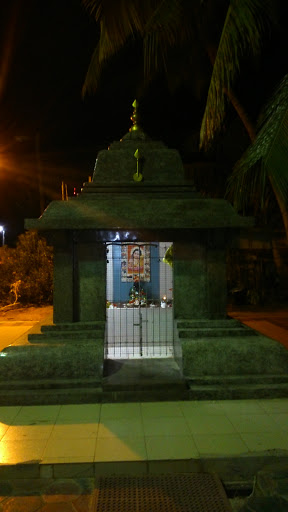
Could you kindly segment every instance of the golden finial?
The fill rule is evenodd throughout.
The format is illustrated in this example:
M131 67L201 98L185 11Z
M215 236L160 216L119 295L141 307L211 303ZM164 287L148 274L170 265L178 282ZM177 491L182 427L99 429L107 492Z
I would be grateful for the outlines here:
M136 98L132 104L133 108L134 108L132 116L130 118L134 124L130 127L129 132L134 131L136 131L140 129L139 123L139 122L138 103Z

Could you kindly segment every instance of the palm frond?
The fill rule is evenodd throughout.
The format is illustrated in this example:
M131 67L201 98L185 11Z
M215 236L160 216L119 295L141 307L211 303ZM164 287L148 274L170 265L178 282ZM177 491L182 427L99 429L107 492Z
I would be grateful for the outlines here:
M148 79L154 71L159 69L162 65L166 67L167 50L188 37L190 32L190 24L184 14L183 5L183 0L161 0L158 5L152 13L144 29L143 45L144 63L144 75Z
M84 98L86 94L94 93L98 87L103 65L100 64L99 57L99 43L93 53L90 62L85 78L82 88L82 97Z
M260 117L259 130L256 138L254 142L246 151L242 157L236 164L229 180L227 193L234 203L236 208L243 209L248 203L253 201L253 200L258 189L262 206L264 199L264 191L268 179L270 180L274 190L284 204L288 205L288 73L284 77L270 99L265 106Z
M147 0L143 3L142 0L113 0L82 0L83 4L91 13L95 18L96 22L100 23L100 39L91 59L82 90L82 94L95 91L98 85L102 69L105 62L118 52L126 44L130 37L134 37L138 34L143 35L144 28L151 15L153 0Z
M100 25L101 31L99 43L93 54L82 91L83 95L96 90L99 82L103 65L125 45L129 38L139 36L143 39L144 69L144 75L147 79L157 70L166 66L167 51L171 47L186 40L191 32L190 20L187 14L187 6L183 0L87 0L82 0L83 4ZM192 12L190 6L188 12Z
M274 17L273 10L273 0L231 0L227 13L221 36L213 69L206 105L200 132L200 147L207 148L211 143L215 135L221 128L225 115L226 105L225 92L230 89L239 71L241 57L249 53L258 54L261 48L261 42L263 34L269 25L269 21Z

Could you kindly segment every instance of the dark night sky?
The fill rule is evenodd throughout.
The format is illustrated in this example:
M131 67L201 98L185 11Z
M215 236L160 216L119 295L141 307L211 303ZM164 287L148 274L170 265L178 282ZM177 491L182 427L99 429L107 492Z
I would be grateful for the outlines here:
M120 139L129 129L132 110L131 104L136 96L142 95L137 83L142 68L141 53L137 47L123 51L120 56L114 59L105 73L99 90L95 96L81 99L81 90L90 59L98 37L97 26L81 5L81 0L51 0L44 2L33 0L12 0L0 8L0 113L0 222L6 226L8 244L14 241L17 234L23 231L24 218L39 216L39 207L37 181L37 139L46 192L46 201L60 197L61 180L67 181L70 194L75 186L79 192L82 183L92 172L97 153L101 149L106 148L111 141ZM145 94L142 105L144 129L153 137L160 138L170 146L182 149L184 137L188 126L190 132L199 128L205 98L197 102L185 86L169 94L165 81L160 78ZM250 94L256 102L257 79L254 73L254 92L250 85ZM274 52L267 58L275 66Z

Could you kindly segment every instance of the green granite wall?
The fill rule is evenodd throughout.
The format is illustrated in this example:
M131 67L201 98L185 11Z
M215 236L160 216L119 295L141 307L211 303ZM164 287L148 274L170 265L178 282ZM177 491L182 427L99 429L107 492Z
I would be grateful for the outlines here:
M81 242L77 247L76 253L78 270L78 320L81 322L91 322L106 319L106 249L104 243L87 243Z
M60 237L54 237L54 270L53 283L54 287L53 296L53 320L55 324L60 323L73 322L74 311L73 308L73 291L74 287L73 264L73 250L71 233L67 232L63 232Z
M205 247L195 243L192 240L174 241L174 262L173 266L174 274L174 304L175 318L191 319L192 318L208 318L207 297L206 257L206 252Z

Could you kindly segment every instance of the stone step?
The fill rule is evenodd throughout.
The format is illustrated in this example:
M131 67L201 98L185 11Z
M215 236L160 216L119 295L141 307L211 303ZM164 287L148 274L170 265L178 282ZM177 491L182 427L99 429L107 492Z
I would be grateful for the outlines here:
M155 379L150 381L146 380L138 383L137 382L129 383L117 383L110 384L108 380L107 384L104 377L103 384L103 390L111 392L138 392L142 391L161 392L163 391L167 393L174 392L184 391L188 389L187 384L185 380L174 381L172 382L168 380L167 381L155 382Z
M265 383L261 384L251 383L252 384L226 385L193 385L189 385L188 400L224 400L270 398L288 398L288 383L277 383L268 385Z
M12 388L3 387L3 391L0 395L0 406L7 405L44 405L86 403L107 403L138 402L163 401L168 399L173 401L180 400L187 400L189 391L187 386L182 386L168 385L152 389L144 386L138 389L129 388L125 389L111 389L96 385L92 386L80 381L76 383L63 381L58 383L57 387L53 387L52 382L50 387L46 387L48 383L39 381L37 383L18 381ZM0 390L2 389L2 385L0 385Z
M101 403L103 393L101 387L97 388L89 388L84 387L72 388L66 387L68 388L46 389L19 389L7 390L3 393L0 394L0 406L7 405L46 405L88 403Z
M205 385L201 386L192 385L184 389L180 388L163 389L115 390L103 389L100 387L85 387L87 386L40 389L31 388L5 389L5 392L0 393L0 405L43 405L89 403L118 403L129 402L176 401L181 400L185 401L194 400L221 400L267 398L288 398L288 383L282 384L272 384L268 387L263 384L251 384L234 386Z
M252 336L258 334L250 328L236 327L231 327L223 328L225 327L220 328L212 327L194 328L182 328L178 329L179 337L180 338L190 339L212 337L226 337L233 336L231 337L240 336Z
M244 374L246 375L220 375L198 376L188 379L189 386L195 386L199 385L202 386L215 385L215 384L224 386L229 385L247 385L253 384L253 385L261 383L261 385L280 384L288 384L288 374L271 374L266 375L260 374L250 375Z
M99 381L93 378L81 379L73 378L75 379L61 379L36 379L1 381L0 382L0 391L14 390L20 389L23 390L27 389L32 390L44 390L71 389L90 388L94 389L99 388Z
M97 336L98 337L102 337L104 334L105 330L99 330L101 329L97 330L86 330L80 331L82 330L74 331L49 331L41 332L41 335L46 337L57 338L68 337L81 338L79 339L93 337Z
M83 322L67 323L52 325L42 325L41 332L47 332L51 333L56 332L67 332L65 331L71 332L88 331L92 330L93 331L97 330L104 331L105 329L105 321L100 321L98 322Z
M88 331L68 332L62 331L64 332L56 332L34 333L28 334L28 341L32 343L47 343L51 344L56 343L67 343L88 342L100 340L103 342L104 332L98 331Z
M206 327L213 328L239 327L243 326L238 320L232 319L226 318L228 319L217 319L213 320L205 319L193 319L189 320L185 319L180 319L176 320L178 329L187 328L202 328Z

